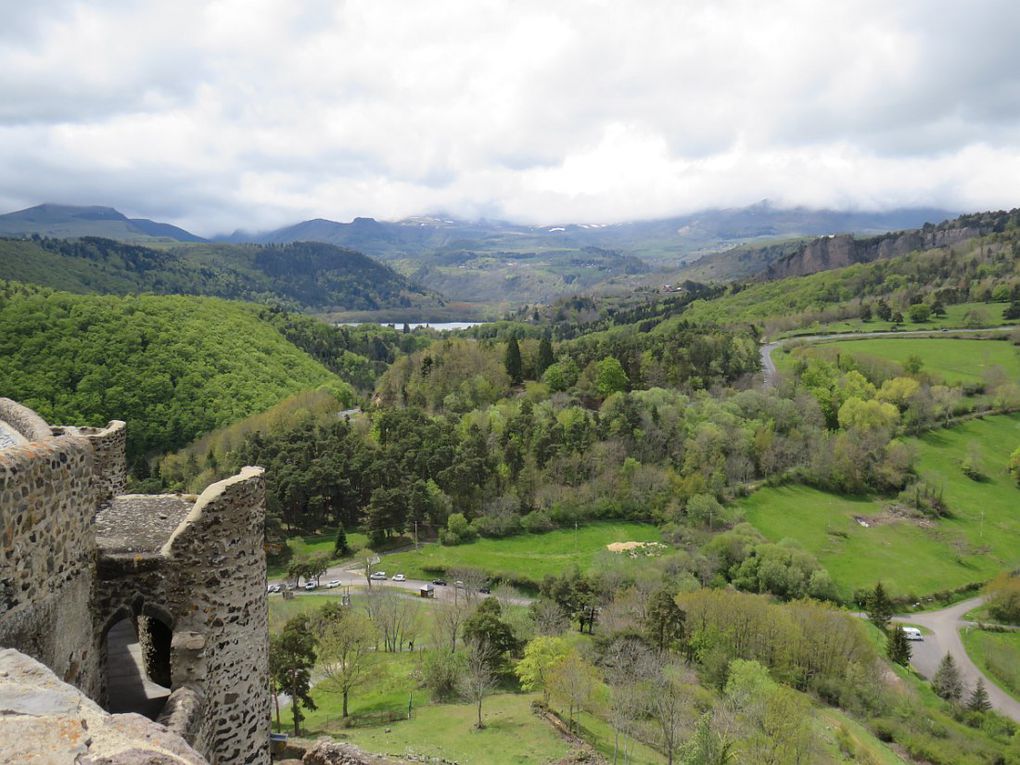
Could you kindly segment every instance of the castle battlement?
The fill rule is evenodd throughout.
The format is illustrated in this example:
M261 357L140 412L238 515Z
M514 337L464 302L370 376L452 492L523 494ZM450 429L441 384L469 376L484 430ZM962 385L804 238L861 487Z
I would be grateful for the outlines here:
M34 658L99 704L111 707L110 629L128 620L137 635L147 678L171 691L158 719L213 763L269 763L268 623L263 530L265 504L262 468L246 467L237 475L210 486L199 497L123 495L126 472L124 422L114 421L104 428L52 427L34 412L8 399L0 399L0 648L12 648Z

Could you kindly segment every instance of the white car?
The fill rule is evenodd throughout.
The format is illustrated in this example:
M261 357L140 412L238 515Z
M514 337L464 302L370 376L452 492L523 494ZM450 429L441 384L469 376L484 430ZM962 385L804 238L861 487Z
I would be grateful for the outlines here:
M406 579L405 575L401 574L396 574L395 576L394 574L392 581L397 582L404 582L407 580Z
M375 580L383 580L387 579L385 571L377 571L370 574L370 579Z
M277 593L281 592L281 584L269 584L267 587L267 593Z
M333 579L327 583L326 587L331 589L341 586L341 581L337 579Z
M303 587L306 591L310 591L317 588L317 583L313 581L310 581L305 583Z

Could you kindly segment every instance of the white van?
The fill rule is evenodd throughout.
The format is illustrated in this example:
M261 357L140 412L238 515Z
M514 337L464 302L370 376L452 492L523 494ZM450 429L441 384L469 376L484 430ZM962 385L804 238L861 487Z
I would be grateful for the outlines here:
M912 627L901 627L901 629L908 640L917 641L923 641L923 637L921 632L918 628Z

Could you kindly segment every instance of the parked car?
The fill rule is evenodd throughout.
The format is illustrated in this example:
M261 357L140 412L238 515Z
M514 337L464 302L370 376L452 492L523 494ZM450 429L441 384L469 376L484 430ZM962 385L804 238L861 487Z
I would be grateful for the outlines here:
M491 594L491 588L487 585L483 585L485 586L480 587L479 592L483 594Z
M920 630L914 627L903 627L901 628L907 640L918 641L923 641L923 636Z
M405 582L406 580L406 576L401 573L397 573L399 574L394 575L392 580L395 582Z
M464 589L465 587L464 582L460 580L456 580L454 586L458 589Z
M370 574L370 579L375 580L385 580L387 577L385 571L377 571Z
M291 591L295 589L295 584L288 581L285 585L285 589L289 591Z
M281 593L281 584L269 584L267 588L267 593Z
M439 578L431 580L433 585L442 586L446 586L447 584L446 580Z
M337 579L333 579L328 582L326 586L331 589L341 586L341 581Z
M317 588L317 583L314 581L309 581L305 583L304 588L307 592L313 590Z

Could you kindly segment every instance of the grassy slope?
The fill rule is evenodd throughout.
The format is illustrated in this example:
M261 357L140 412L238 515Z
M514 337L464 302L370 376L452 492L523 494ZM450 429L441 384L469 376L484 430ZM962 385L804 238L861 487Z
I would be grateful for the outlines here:
M952 429L932 432L919 439L911 439L918 447L920 473L943 482L945 497L956 517L940 520L932 530L902 521L865 529L852 519L854 515L867 517L882 512L885 502L870 499L839 496L799 485L762 489L739 503L750 522L771 539L793 538L817 555L833 577L844 596L881 578L896 595L922 594L987 580L997 571L1020 564L1020 492L1003 469L1007 455L1020 444L1020 415L1010 415L971 421ZM958 464L972 441L981 444L988 479L978 483L964 476Z
M794 349L789 353L778 352L773 355L779 369L790 370L797 358L811 355L813 349L838 349L841 353L866 355L883 358L903 364L910 356L920 356L924 361L923 370L934 374L948 384L981 382L986 371L998 365L1013 379L1020 379L1020 353L1011 342L960 338L893 338L878 338L819 343Z
M964 629L960 634L968 654L1000 687L1015 698L1020 699L1020 632L993 632L974 629Z
M558 530L540 534L524 534L503 539L480 539L471 543L450 547L434 544L425 545L419 552L410 551L386 556L379 567L391 574L400 572L412 578L432 578L438 572L460 567L479 568L496 577L520 581L540 582L545 575L562 573L577 565L583 571L589 570L608 543L631 541L659 541L661 537L657 528L651 525L621 522L585 525L577 530Z

